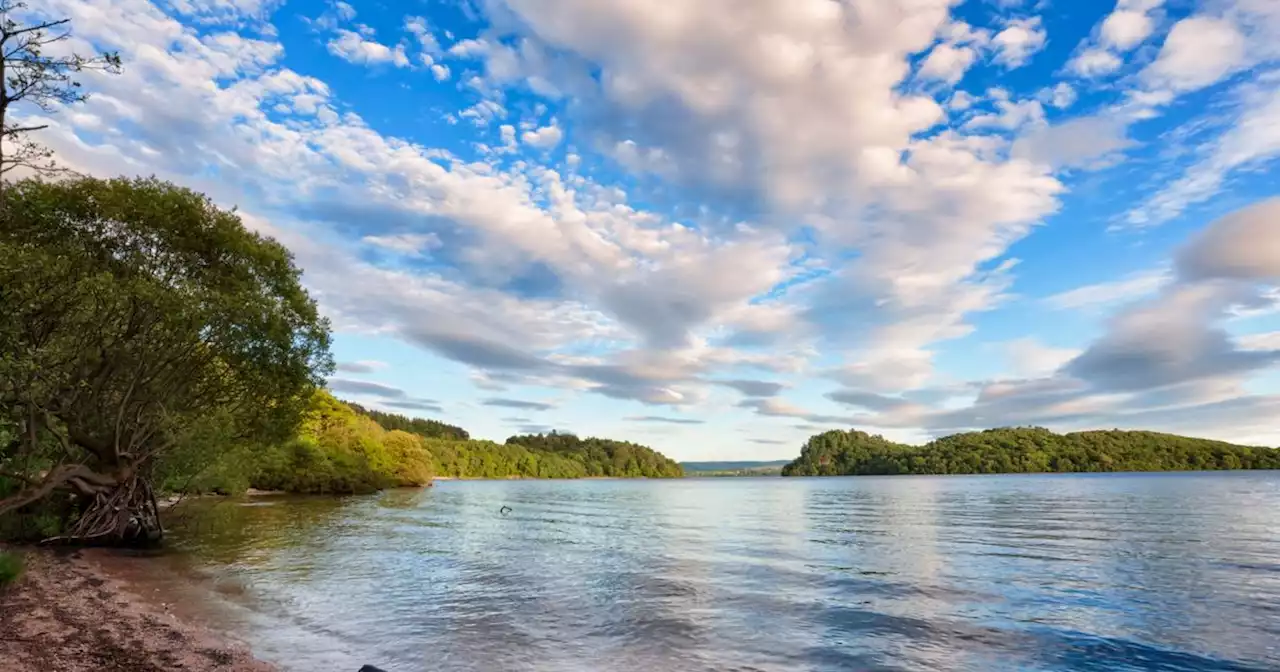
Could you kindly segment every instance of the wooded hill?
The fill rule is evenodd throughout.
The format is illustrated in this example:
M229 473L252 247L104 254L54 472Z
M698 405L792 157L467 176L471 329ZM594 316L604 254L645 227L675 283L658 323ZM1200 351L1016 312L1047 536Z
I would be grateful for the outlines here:
M1280 451L1147 431L1106 430L1057 434L1038 426L994 429L950 435L921 446L902 445L861 431L828 431L811 437L803 447L799 457L783 468L783 476L1080 472L1169 471L1255 469L1280 469Z

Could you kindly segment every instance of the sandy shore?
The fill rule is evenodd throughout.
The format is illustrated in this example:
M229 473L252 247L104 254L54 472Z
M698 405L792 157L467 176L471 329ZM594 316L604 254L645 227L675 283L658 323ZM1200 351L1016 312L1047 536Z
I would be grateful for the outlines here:
M0 590L0 672L95 672L100 671L167 672L174 670L190 672L274 672L274 667L254 659L244 645L172 607L171 596L131 580L108 551L86 550L67 553L27 550L25 575L12 587Z

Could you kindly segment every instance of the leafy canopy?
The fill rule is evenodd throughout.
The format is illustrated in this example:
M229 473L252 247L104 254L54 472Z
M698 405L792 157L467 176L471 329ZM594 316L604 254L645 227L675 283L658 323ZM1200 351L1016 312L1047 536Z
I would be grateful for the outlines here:
M43 491L68 485L86 497L115 487L150 468L153 459L175 449L186 434L216 416L223 441L206 442L209 451L222 451L238 441L279 441L292 436L331 367L329 327L300 283L300 273L288 251L278 243L246 229L234 213L218 209L207 197L154 179L85 179L58 182L22 181L5 190L0 233L0 389L0 426L8 427L10 438L0 454L0 473L8 462L30 479L37 470L59 464L41 483Z

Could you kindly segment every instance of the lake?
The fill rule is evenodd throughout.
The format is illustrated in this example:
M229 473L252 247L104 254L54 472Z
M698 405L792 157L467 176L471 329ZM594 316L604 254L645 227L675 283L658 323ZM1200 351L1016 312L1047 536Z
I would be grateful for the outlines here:
M1280 472L831 478L817 479L739 478L656 481L444 481L430 489L342 499L262 498L245 505L224 503L191 516L177 546L226 596L227 612L261 657L293 670L353 672L366 662L394 671L443 670L649 671L654 670L1280 670Z

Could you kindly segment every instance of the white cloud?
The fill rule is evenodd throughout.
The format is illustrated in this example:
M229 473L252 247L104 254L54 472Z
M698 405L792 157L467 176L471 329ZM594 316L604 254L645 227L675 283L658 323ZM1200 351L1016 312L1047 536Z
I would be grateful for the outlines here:
M1257 85L1246 85L1239 94L1238 115L1234 124L1207 145L1207 154L1184 171L1182 176L1165 186L1143 203L1126 213L1124 223L1132 228L1155 226L1179 216L1190 206L1210 199L1221 191L1225 182L1233 173L1280 157L1280 85L1280 77L1260 78Z
M549 128L493 128L510 115L528 120L524 96L553 95L556 116L574 128L575 152L598 151L585 165L610 161L659 176L671 195L703 206L680 220L633 205L644 198L577 173L564 175L527 157L459 156L375 131L321 82L283 67L279 43L202 36L139 0L52 0L95 43L124 50L131 65L118 79L85 78L94 95L77 113L52 119L48 139L70 162L91 172L158 174L210 192L221 204L243 204L247 220L287 243L307 270L306 280L339 330L394 337L468 366L485 385L551 385L648 403L690 405L725 392L711 381L742 380L739 367L803 376L819 354L840 360L831 376L850 385L838 402L872 411L880 424L941 427L1015 419L1099 417L1116 403L1140 392L1089 391L1081 380L990 384L947 394L980 394L977 410L945 411L904 400L935 397L935 351L975 330L970 317L1007 301L1016 268L1008 249L1056 209L1064 187L1052 172L1112 151L1125 134L1068 122L1047 126L1043 105L1071 97L1062 86L1029 101L998 91L983 102L957 91L948 107L979 106L978 122L951 125L939 103L911 91L911 60L937 42L973 48L982 41L947 17L953 3L941 0L879 6L793 1L680 3L672 13L629 12L618 2L508 0L500 4L517 19L456 48L450 58L481 60L465 66L485 98L458 115L489 126L483 137L542 136ZM1029 342L1008 346L1012 369L1021 376L1041 375L1070 353ZM764 415L842 423L850 418L822 416L778 400L746 406ZM1196 385L1213 378L1208 365L1189 364L1179 370ZM1195 301L1170 299L1155 314L1194 312ZM1056 299L1066 307L1104 302L1079 291ZM811 249L790 242L799 225L816 240ZM377 251L430 255L429 266ZM1168 352L1222 354L1212 348L1184 347ZM129 129L110 137L90 129Z
M1092 78L1107 75L1119 69L1123 63L1119 57L1104 48L1091 48L1080 52L1067 64L1067 70L1081 77Z
M1089 168L1106 166L1117 153L1134 144L1126 137L1127 125L1123 119L1111 114L1078 117L1055 125L1034 125L1015 141L1010 151L1013 157L1049 165L1054 168L1069 167L1080 167Z
M556 146L561 140L563 136L562 129L553 121L551 124L531 131L526 131L522 136L523 143L542 149L550 149Z
M1250 281L1280 281L1280 197L1273 197L1236 211L1218 219L1205 229L1195 235L1178 257L1178 270L1183 277L1196 280L1215 279Z
M953 85L959 82L964 74L977 58L977 53L973 48L942 43L933 48L920 67L919 77L928 80L937 80Z
M1100 40L1103 45L1122 51L1126 51L1136 46L1145 40L1152 32L1154 28L1154 20L1145 13L1140 11L1118 9L1107 17L1103 22L1100 29Z
M1237 337L1235 341L1238 348L1249 351L1280 351L1280 331L1252 334Z
M1027 379L1049 376L1056 372L1059 368L1079 355L1080 351L1075 349L1050 347L1032 338L1021 338L1001 344L1007 359L1010 373L1016 378Z
M440 247L444 244L435 232L421 234L400 234L376 236L365 236L361 239L364 243L395 252L408 256L421 256L426 252Z
M1077 99L1078 95L1074 87L1066 82L1060 82L1050 89L1048 88L1042 90L1041 100L1059 109L1064 109L1070 107Z
M344 29L337 29L334 37L326 44L330 53L351 63L373 65L390 63L398 67L408 67L410 64L403 45L398 45L393 48L373 40L367 39L359 33Z
M1123 64L1121 56L1144 42L1155 30L1156 20L1149 14L1163 4L1163 0L1119 0L1115 9L1095 28L1093 37L1083 42L1072 59L1067 65L1067 71L1084 78L1093 78L1108 75L1120 69Z
M507 112L505 108L502 104L494 100L485 99L481 100L471 107L464 110L459 113L459 117L471 119L478 126L484 126L497 119L501 119L507 117Z
M994 61L1012 68L1016 68L1026 64L1034 54L1043 49L1047 42L1047 34L1042 25L1040 17L1009 20L1007 27L996 34L992 41L996 53Z
M962 112L971 108L974 104L978 102L978 98L962 90L955 92L947 102L947 107L953 111Z
M447 66L440 64L435 64L430 67L433 77L438 81L447 81L450 77L450 70Z
M1163 44L1156 60L1143 71L1142 76L1152 86L1169 88L1175 91L1184 91L1198 89L1218 81L1246 64L1246 39L1237 26L1229 19L1198 15L1184 19L1175 24Z
M339 0L331 4L338 18L345 21L349 21L355 18L357 14L353 6L345 2Z
M1131 274L1119 280L1088 285L1046 297L1043 301L1050 307L1060 310L1071 310L1094 309L1132 301L1152 294L1170 281L1171 276L1167 270L1159 269Z
M1000 89L995 89L991 93L996 112L974 115L965 124L966 129L980 129L995 128L1007 130L1014 130L1029 124L1036 124L1044 121L1045 115L1043 107L1037 99L1011 100L1008 93Z
M425 18L417 16L407 16L404 20L404 30L414 35L425 55L437 57L444 53L431 30Z

